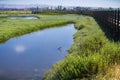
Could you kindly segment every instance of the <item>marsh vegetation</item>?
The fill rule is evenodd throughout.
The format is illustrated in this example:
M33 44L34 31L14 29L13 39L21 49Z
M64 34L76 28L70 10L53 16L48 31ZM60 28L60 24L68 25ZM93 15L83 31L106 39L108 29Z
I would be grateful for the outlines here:
M18 36L35 31L47 28L70 23L74 23L77 30L76 34L74 36L74 43L71 47L68 52L69 53L64 60L61 61L56 64L54 64L52 68L45 74L44 79L45 80L79 80L81 79L86 80L90 79L90 80L106 79L106 80L110 78L110 75L106 72L113 66L119 66L120 64L120 42L114 42L113 40L109 40L106 36L104 32L101 30L100 25L98 25L94 18L87 16L72 15L68 14L69 15L36 15L40 17L40 19L38 20L12 20L6 19L4 18L0 19L0 42L1 42L5 41L13 37ZM111 71L111 74L114 74L114 72L112 73ZM104 76L106 75L107 77Z

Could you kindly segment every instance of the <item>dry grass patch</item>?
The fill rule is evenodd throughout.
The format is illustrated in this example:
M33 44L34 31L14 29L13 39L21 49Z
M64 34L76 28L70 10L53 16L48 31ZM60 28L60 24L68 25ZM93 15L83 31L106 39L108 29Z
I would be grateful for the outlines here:
M107 73L103 78L103 80L120 80L120 65L117 65L117 64L113 66L108 69Z

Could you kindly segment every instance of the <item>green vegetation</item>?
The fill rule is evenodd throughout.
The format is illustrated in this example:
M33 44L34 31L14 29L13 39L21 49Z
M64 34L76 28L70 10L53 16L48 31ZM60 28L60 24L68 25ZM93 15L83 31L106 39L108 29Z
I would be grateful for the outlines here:
M69 53L64 60L61 61L54 65L50 71L46 73L44 79L47 80L82 80L100 80L100 79L102 80L104 75L105 75L107 70L108 70L109 66L115 65L116 64L120 64L120 43L118 42L111 41L107 39L104 33L100 28L100 27L92 17L83 17L77 20L75 25L76 29L78 29L77 33L74 36L74 41L75 41L71 48L70 47ZM98 77L99 75L103 75L102 76ZM106 80L108 79L107 77Z
M77 32L74 36L74 43L68 51L69 53L64 60L61 61L54 65L53 65L52 69L47 72L44 77L45 80L88 80L99 80L104 78L107 80L109 76L105 77L105 75L110 75L105 73L110 69L110 67L117 64L118 65L120 65L120 43L118 42L111 41L108 39L106 37L104 33L101 29L100 27L92 17L85 16L73 15L67 14L69 15L36 15L40 17L40 19L36 20L28 20L22 19L14 20L3 18L5 17L0 18L0 42L6 41L7 40L13 37L28 33L46 28L53 27L60 25L71 23L75 23L75 27L78 31Z
M28 33L38 30L40 30L46 28L52 27L55 26L53 27L60 25L68 24L69 23L73 23L73 21L77 18L79 18L79 16L75 16L74 18L74 15L60 15L62 16L54 15L35 15L38 16L40 17L40 19L34 20L32 20L18 19L14 20L5 18L5 17L9 16L7 15L4 17L4 15L1 15L0 18L0 42L3 42L13 37ZM10 15L11 17L11 14ZM70 16L72 17L69 17Z
M39 14L46 15L65 15L65 13L61 13L55 12L42 12Z

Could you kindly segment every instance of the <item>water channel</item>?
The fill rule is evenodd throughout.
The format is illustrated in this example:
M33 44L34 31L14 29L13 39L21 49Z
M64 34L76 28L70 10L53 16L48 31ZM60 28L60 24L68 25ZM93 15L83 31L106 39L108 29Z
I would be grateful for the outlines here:
M6 18L10 19L39 19L39 17L35 16L10 16Z
M75 27L74 29L74 24L69 24L64 26L58 27L50 28L42 30L28 34L18 37L13 38L4 43L0 44L0 80L42 80L44 73L48 71L52 66L54 64L58 62L63 59L67 54L68 53L67 51L73 43L74 42L73 37L73 35L76 31Z

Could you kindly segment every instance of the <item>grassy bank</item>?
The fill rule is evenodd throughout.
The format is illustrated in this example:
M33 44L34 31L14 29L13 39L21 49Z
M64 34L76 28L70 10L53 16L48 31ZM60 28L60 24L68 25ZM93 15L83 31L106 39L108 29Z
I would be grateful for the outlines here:
M74 43L68 51L69 53L64 60L61 61L54 65L53 65L52 69L45 74L44 79L47 80L89 80L102 80L102 79L106 80L110 79L110 75L111 75L117 72L116 71L114 72L110 71L112 72L109 74L107 74L109 70L114 69L116 69L117 70L120 64L120 44L119 42L115 42L108 39L106 37L104 33L101 29L100 27L92 17L81 16L75 15L36 15L40 17L40 19L34 20L30 20L20 19L16 20L6 19L6 18L2 16L0 19L0 42L6 41L7 40L13 37L18 36L29 33L35 31L47 28L65 24L70 23L75 23L75 27L78 31L77 32L74 36Z
M110 79L110 76L106 74L109 72L107 72L111 67L109 66L114 66L115 64L119 65L120 63L120 43L118 42L111 41L107 39L104 33L101 29L100 27L92 17L82 17L82 18L77 20L75 25L76 29L78 29L77 33L74 36L74 41L75 41L71 48L69 49L69 53L64 60L61 61L54 65L50 71L46 73L44 79L47 80L83 80L106 80ZM114 74L114 72L111 72L111 74ZM118 78L117 80L119 80ZM105 77L106 76L108 77Z
M20 19L14 20L8 19L3 16L1 16L0 21L0 42L3 42L13 37L28 33L38 30L40 30L46 28L52 27L60 25L62 25L74 22L75 19L78 18L79 18L79 16L71 15L59 15L61 16L55 15L36 15L40 17L40 19L34 20L30 20ZM7 16L9 16L8 14ZM70 16L72 17L69 17Z

